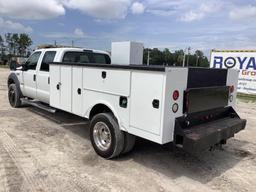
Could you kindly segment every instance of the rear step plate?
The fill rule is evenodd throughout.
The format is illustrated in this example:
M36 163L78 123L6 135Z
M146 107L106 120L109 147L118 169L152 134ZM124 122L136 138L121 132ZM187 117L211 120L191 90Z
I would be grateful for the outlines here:
M238 132L245 128L246 122L246 120L241 119L238 117L230 118L232 117L228 117L221 119L195 126L190 128L186 129L179 130L179 134L178 135L182 137L182 143L178 144L186 151L191 152L197 152L201 151L206 150L215 145L232 137Z

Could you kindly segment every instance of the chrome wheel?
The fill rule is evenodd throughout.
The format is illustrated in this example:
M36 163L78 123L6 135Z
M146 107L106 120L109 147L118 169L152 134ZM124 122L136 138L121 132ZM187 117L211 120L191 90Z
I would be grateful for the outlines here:
M107 151L110 148L111 144L111 133L109 127L103 122L97 122L94 126L93 131L93 135L94 141L96 145L99 149L103 151Z

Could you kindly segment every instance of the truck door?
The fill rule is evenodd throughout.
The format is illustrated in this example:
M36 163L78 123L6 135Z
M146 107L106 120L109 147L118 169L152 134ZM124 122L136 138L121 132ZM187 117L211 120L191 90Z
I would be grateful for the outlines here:
M83 84L82 86L83 78L82 80L83 69L80 67L73 67L72 74L72 113L82 116L83 110L83 99L82 92Z
M24 82L23 89L23 95L34 99L36 98L36 71L37 65L39 62L41 55L41 51L37 51L32 54L26 62L24 68L24 70L22 74L23 78L23 84Z
M37 99L45 103L49 104L50 96L50 82L49 67L49 63L53 62L55 58L56 54L56 51L46 51L43 57L40 67L38 68L37 75L37 82L36 80L37 86Z

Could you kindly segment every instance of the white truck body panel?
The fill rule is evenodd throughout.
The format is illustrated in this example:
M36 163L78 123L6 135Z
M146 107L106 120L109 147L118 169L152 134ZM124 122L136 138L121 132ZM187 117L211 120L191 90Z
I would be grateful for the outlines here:
M229 86L233 86L234 88L234 90L232 96L232 100L229 99L229 106L231 106L235 108L236 106L236 100L238 89L237 91L238 84L239 74L239 70L228 70L227 79L227 84L225 85Z
M173 140L174 136L175 119L178 117L183 116L183 109L184 94L182 94L187 87L188 69L189 68L177 68L174 70L170 70L167 72L167 76L165 80L164 87L164 95L163 99L165 104L163 108L162 109L163 119L161 127L162 127L161 133L162 143L168 143L168 141ZM172 95L175 90L179 91L180 95L177 101L173 101L172 97L174 96ZM176 112L178 113L173 113L172 109L173 103L177 103L180 109Z
M187 68L170 68L167 72L151 71L141 71L125 69L107 69L94 67L78 66L70 66L54 64L50 66L51 86L50 105L71 113L84 117L89 118L90 112L93 107L98 104L103 104L109 107L116 117L119 123L121 129L130 133L161 144L167 143L173 141L174 123L176 117L183 115L183 97L180 97L178 101L172 101L172 94L175 89L181 93L186 89L187 81L186 77L188 72ZM119 100L121 96L128 97L128 103L127 108L123 108L119 106ZM178 103L179 109L175 115L172 111L172 106L174 102ZM159 108L154 108L151 103L155 100L159 100ZM60 89L56 92L56 84L61 84ZM60 82L56 81L56 76L61 75ZM106 74L106 78L101 78L104 71ZM81 88L81 95L78 95L77 90Z

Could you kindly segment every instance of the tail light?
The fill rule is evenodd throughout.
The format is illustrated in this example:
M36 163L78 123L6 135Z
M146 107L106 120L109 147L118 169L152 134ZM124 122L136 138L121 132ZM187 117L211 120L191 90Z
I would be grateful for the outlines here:
M179 107L180 106L176 103L174 103L172 107L172 111L175 113L178 111Z
M176 89L173 93L173 99L174 101L178 100L179 96L179 91L177 90Z

